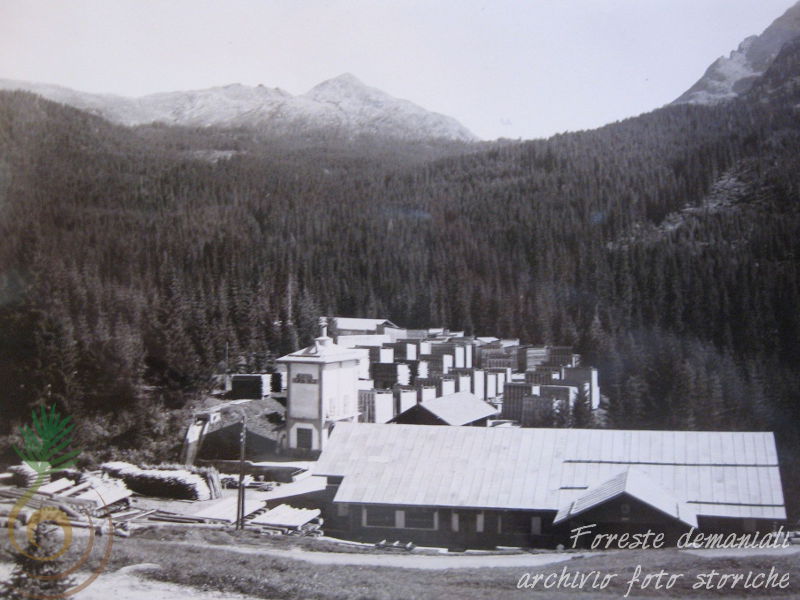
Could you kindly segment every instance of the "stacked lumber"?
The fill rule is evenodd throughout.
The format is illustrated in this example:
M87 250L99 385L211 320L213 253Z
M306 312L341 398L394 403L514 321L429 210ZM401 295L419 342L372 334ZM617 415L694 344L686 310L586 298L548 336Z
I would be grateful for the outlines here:
M111 484L95 478L89 481L76 485L70 479L62 478L33 489L7 488L0 488L0 498L16 501L23 497L30 496L30 505L35 506L47 506L66 507L66 512L73 511L79 513L99 514L101 510L125 500L133 493L122 484Z
M220 500L212 505L205 507L193 515L196 518L213 521L232 523L236 522L237 506L237 499L234 495ZM263 499L245 496L245 517L265 509L265 503Z
M71 527L81 528L94 528L99 534L108 523L101 517L112 516L115 512L126 509L132 492L123 485L110 483L92 476L78 485L70 478L63 477L35 488L0 488L0 516L5 517L6 524L13 513L22 524L27 523L33 511L46 507L57 508L65 514ZM14 506L22 498L26 499L25 507L18 511L14 511Z
M258 526L264 531L293 535L310 535L317 536L322 535L321 525L322 525L321 513L320 509L310 509L296 508L286 504L282 504L272 509L260 511L248 519L250 524Z
M143 469L129 463L119 461L104 463L101 467L102 471L112 477L122 479L128 488L143 495L166 498L197 500L207 500L212 498L212 493L206 481L201 475L182 469L171 470L154 468Z
M12 473L12 483L19 487L31 487L36 483L39 477L39 473L26 463L23 462L22 464L13 466L9 468L9 472ZM50 466L46 463L41 463L43 470L48 470Z
M212 500L222 496L222 488L219 471L212 466L200 466L172 463L162 463L155 465L139 465L141 469L148 470L173 471L188 472L202 477L208 486Z
M162 510L156 510L147 516L148 521L160 521L179 524L199 524L208 522L208 519L191 515L184 515Z

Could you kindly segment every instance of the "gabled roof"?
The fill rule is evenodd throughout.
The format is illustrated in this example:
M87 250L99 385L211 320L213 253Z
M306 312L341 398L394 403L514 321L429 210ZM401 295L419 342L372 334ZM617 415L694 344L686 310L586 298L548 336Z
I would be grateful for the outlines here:
M465 425L493 415L497 413L497 409L469 392L459 392L424 401L407 410L422 409L426 410L447 424L457 426Z
M615 476L627 467L635 466L681 502L685 502L700 515L747 518L786 519L776 448L772 432L702 432L456 427L415 425L338 423L314 469L314 474L344 477L334 500L340 502L557 511Z
M623 495L628 495L690 526L697 527L697 512L687 504L679 500L669 491L656 482L640 469L635 467L629 467L607 481L590 489L585 493L560 509L554 520L556 524L579 515L608 501Z

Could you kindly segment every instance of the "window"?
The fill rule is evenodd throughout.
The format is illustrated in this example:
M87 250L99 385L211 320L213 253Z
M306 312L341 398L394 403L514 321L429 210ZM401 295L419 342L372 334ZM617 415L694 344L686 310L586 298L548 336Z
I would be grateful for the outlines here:
M297 429L297 447L304 449L312 449L313 445L313 436L312 429L303 427Z
M513 512L505 514L503 518L504 526L504 531L507 533L527 534L534 533L533 528L534 520L537 517L533 517L528 513L519 513ZM541 527L541 520L539 517L539 530Z
M481 512L476 515L476 532L481 533L484 531L484 514L485 513Z
M349 514L349 505L347 504L338 503L336 504L337 510L337 516L341 517L348 516Z
M431 509L409 509L405 511L405 528L412 529L436 529L437 524L436 511Z
M542 535L542 518L538 516L532 516L530 524L530 533L534 535Z
M370 507L364 509L365 513L365 520L364 525L368 527L395 527L395 511L393 508L381 507Z

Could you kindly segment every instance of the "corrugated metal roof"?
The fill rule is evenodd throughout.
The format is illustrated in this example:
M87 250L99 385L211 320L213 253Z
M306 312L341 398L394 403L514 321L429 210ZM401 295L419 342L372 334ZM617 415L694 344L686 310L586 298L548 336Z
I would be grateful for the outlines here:
M415 425L338 423L313 472L318 475L344 476L335 499L340 502L537 510L557 510L632 466L702 515L785 519L785 509L773 433L705 432L450 427Z
M696 509L681 501L668 490L660 485L639 468L635 467L629 467L607 481L588 490L576 499L563 506L558 512L554 520L556 524L594 508L612 499L625 494L635 498L664 513L691 526L697 527L697 516Z
M449 425L464 425L496 414L497 410L491 405L485 402L469 392L459 392L420 402L419 405Z

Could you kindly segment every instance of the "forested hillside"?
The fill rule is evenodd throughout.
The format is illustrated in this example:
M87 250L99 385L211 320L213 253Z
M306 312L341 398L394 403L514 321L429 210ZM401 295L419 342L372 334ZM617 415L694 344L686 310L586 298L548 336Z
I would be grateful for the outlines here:
M383 316L408 326L440 325L480 334L519 336L526 342L572 344L599 368L612 426L649 428L768 429L777 431L785 464L799 464L800 282L798 278L800 135L797 109L798 46L788 46L748 96L721 106L673 106L592 131L564 134L545 140L480 147L388 145L372 138L342 145L336 140L268 140L243 131L116 127L89 115L22 93L0 94L0 218L3 303L0 309L0 378L5 434L39 401L55 402L80 419L82 440L100 456L109 445L151 455L171 449L165 434L178 429L179 410L225 366L226 349L232 368L262 369L276 356L310 340L319 314Z

